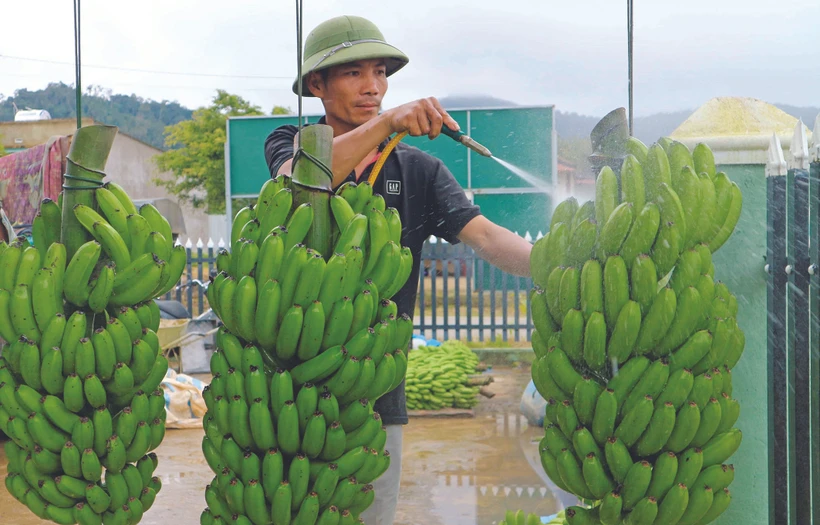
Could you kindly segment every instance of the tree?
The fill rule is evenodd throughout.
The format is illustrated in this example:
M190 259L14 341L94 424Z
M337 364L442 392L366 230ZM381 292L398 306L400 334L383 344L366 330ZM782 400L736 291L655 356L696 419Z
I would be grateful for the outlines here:
M170 149L155 157L156 166L162 171L170 171L174 178L168 181L154 178L154 183L163 187L183 201L189 202L196 208L204 206L207 214L225 213L225 173L224 150L226 138L226 124L228 117L239 116L264 115L259 107L252 104L239 96L230 94L223 90L218 90L210 106L195 110L191 119L167 127L165 131L165 143Z
M275 104L272 110L271 115L291 115L293 114L293 110L289 107L280 106Z

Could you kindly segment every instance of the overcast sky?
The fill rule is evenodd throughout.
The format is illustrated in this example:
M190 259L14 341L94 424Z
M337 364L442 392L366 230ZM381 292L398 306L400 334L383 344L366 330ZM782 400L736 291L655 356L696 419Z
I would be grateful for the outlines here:
M411 64L391 78L385 109L424 96L485 94L529 105L555 105L558 110L600 116L613 108L627 105L627 55L626 2L611 0L565 1L543 0L411 0L304 0L304 36L322 20L345 13L363 16L377 23L389 41L409 55ZM239 94L268 111L275 104L297 107L290 87L296 71L295 0L142 0L138 2L82 0L82 85L97 84L121 93L159 100L175 100L191 109L208 103L218 87ZM761 0L690 0L679 2L635 0L635 115L694 108L715 96L752 96L773 103L820 105L820 41L817 37L820 3L816 0L792 0L785 4ZM25 0L6 10L0 37L0 94L8 96L20 88L39 89L56 80L74 84L72 0ZM176 75L92 68L102 66L217 76ZM316 113L321 107L307 99L303 110ZM66 64L15 59L11 57L61 62Z

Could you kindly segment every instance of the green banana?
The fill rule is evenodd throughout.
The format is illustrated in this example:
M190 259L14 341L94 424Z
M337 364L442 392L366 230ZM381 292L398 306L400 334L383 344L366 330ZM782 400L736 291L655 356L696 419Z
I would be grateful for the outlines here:
M549 241L551 233L547 232L548 233L534 242L532 249L530 253L529 264L535 286L542 289L546 289L550 270L548 265L549 253Z
M308 493L309 483L309 461L305 455L297 454L293 459L290 464L287 478L291 488L291 507L293 511L298 510Z
M739 447L742 440L742 433L738 428L733 428L725 432L714 436L703 446L703 466L704 468L723 463L736 452Z
M550 222L549 229L551 232L555 229L557 224L562 223L566 225L570 225L579 208L579 204L576 198L571 196L558 204L552 214Z
M630 410L626 411L622 420L615 430L614 436L623 441L626 446L631 447L635 444L647 428L653 414L653 401L651 396L647 395Z
M600 499L615 488L614 484L606 472L599 458L594 453L590 453L584 458L582 470L585 482L590 491L596 499Z
M621 490L621 494L623 501L623 508L626 510L632 510L645 496L651 482L652 472L652 465L647 461L640 461L634 463L630 468L623 482L623 486Z
M598 258L605 261L608 256L619 254L621 248L630 230L633 223L633 205L629 202L622 202L613 211L601 230L598 242Z
M656 407L662 406L665 402L671 402L677 411L681 407L688 397L694 384L694 376L690 369L682 368L671 373L666 385L656 400Z
M32 303L30 287L25 284L21 284L14 287L13 293L10 298L9 303L11 323L17 333L25 336L31 341L36 344L41 339L41 333L36 323Z
M266 453L262 461L262 483L266 499L271 502L275 494L284 477L283 466L283 454L274 448L270 448Z
M645 314L634 350L637 355L642 355L655 348L668 332L676 317L677 309L677 298L675 293L670 287L664 287L658 293L648 312Z
M615 374L608 384L608 388L612 389L615 393L618 404L619 412L629 394L650 365L650 361L645 356L638 356L628 360Z
M731 501L731 494L728 488L724 488L720 490L713 489L713 500L707 512L700 518L700 523L707 524L712 522L725 512Z
M678 258L683 246L682 230L680 224L681 223L667 222L662 221L659 231L651 251L651 255L655 264L659 276L666 276L673 269L674 265Z
M554 456L545 445L540 445L539 447L541 462L542 466L550 479L560 488L565 491L569 491L569 488L566 486L561 478L557 467L557 463Z
M291 188L282 188L275 193L270 201L270 205L264 210L256 216L260 222L260 237L268 235L275 227L284 227L287 218L292 208L293 200L293 194Z
M678 460L676 454L671 451L658 455L653 468L651 481L646 494L657 499L661 502L669 490L673 487L678 468Z
M573 392L577 383L582 380L582 376L574 369L567 356L559 347L551 347L547 354L547 362L549 365L549 370L552 377L559 387L565 392Z
M658 511L658 502L656 498L650 496L640 500L634 507L625 520L625 525L652 525L657 517Z
M699 233L696 229L696 225L699 221L702 203L702 194L701 196L702 185L698 176L694 170L690 167L686 166L677 173L673 172L672 185L673 189L680 199L684 216L684 220L687 225L684 247L688 248L694 246L698 241Z
M646 198L647 202L654 202L658 197L660 193L660 188L662 184L671 184L671 171L667 155L663 148L660 144L656 143L649 146L645 160L642 164L645 186Z
M621 169L620 175L621 183L621 202L627 202L632 204L633 209L636 213L643 209L646 201L644 178L641 163L635 154L628 153L624 159Z
M561 282L566 268L562 266L557 266L550 273L545 291L547 300L547 304L551 315L560 325L563 321L564 315L560 307L560 294ZM603 309L603 296L601 296L601 309Z
M42 333L46 332L53 319L58 315L63 316L62 297L57 298L56 293L55 272L52 268L44 267L37 271L32 281L31 290L31 296L33 309L35 320L39 329ZM12 332L5 330L10 337Z
M676 348L689 339L700 320L700 315L701 299L697 289L692 286L688 286L676 296L676 307L675 316L666 333L662 339L658 342L654 351L656 355L662 356L667 354L672 350ZM689 366L693 366L698 362L696 361Z
M591 428L593 436L600 446L604 446L608 438L613 435L614 431L617 414L617 401L614 390L607 388L601 392L595 404Z
M599 370L603 368L607 357L607 329L604 315L595 311L590 317L586 324L583 339L583 356L588 366L594 370ZM564 334L567 334L566 321L565 324Z
M713 339L711 334L706 330L702 330L695 333L680 347L669 356L670 368L674 371L683 368L692 369L709 351Z
M604 166L599 173L596 179L595 204L595 218L598 225L602 228L607 221L619 202L618 191L618 182L617 177L609 166Z
M641 326L641 308L639 304L633 300L629 300L622 307L615 324L606 347L606 356L610 363L616 363L619 365L627 360L632 352L638 338Z
M593 499L594 497L587 486L584 480L581 467L570 449L564 448L556 457L557 466L562 480L566 486L570 488L573 493L588 499Z
M584 265L581 272L580 283L580 302L581 310L584 315L584 320L587 321L594 312L603 313L604 309L603 280L603 271L599 262L594 259L589 259ZM550 334L544 333L545 337Z
M728 239L731 235L739 219L742 208L742 193L737 184L733 181L729 190L731 194L731 202L728 206L728 211L723 221L718 229L711 238L708 243L708 247L713 253L719 249Z
M569 359L574 362L581 362L584 358L584 321L582 313L578 310L573 308L568 311L564 318L561 334L561 347L564 351ZM597 365L600 360L600 352L596 355L590 355L590 358L594 359ZM600 333L600 327L593 327L593 334L597 337ZM597 338L592 344L596 346L595 351L599 350L600 342Z
M580 308L580 273L578 269L574 267L568 267L563 273L560 283L558 305L559 317L563 320L568 312L571 310Z
M619 525L622 523L621 519L623 504L623 502L619 492L610 492L603 497L599 510L599 516L600 520L603 525Z
M678 456L678 470L675 479L675 484L681 484L694 487L694 484L703 467L703 451L699 448L689 448Z
M701 518L707 513L713 502L714 496L712 488L707 486L703 487L693 486L691 490L688 504L685 511L678 522L678 525L694 525L700 522Z
M231 428L231 434L237 444L244 449L249 447L253 443L250 423L249 418L249 409L247 401L240 395L234 395L228 402L228 415Z
M563 260L564 264L568 266L575 267L579 266L592 257L595 249L597 225L596 220L592 218L588 218L578 224L577 228L571 231L568 248Z
M670 402L666 402L655 410L645 432L640 438L636 444L636 453L641 456L648 456L659 452L667 442L674 428L676 414L674 405Z
M715 161L713 153L707 144L703 143L697 143L693 149L692 156L694 165L692 166L698 174L705 173L710 177L714 178L716 174Z
M622 307L629 301L629 286L628 273L623 259L618 255L608 257L604 266L603 276L604 288L604 312L608 329L613 330L616 323Z
M603 388L594 380L589 377L584 377L582 381L577 384L573 394L573 405L580 421L583 425L587 426L592 425L593 417L598 399L603 391Z
M641 209L637 213L631 229L622 244L619 253L624 260L627 266L631 268L636 258L642 255L648 255L655 242L659 230L660 222L660 211L656 203L648 203Z
M668 380L670 373L670 368L666 361L662 359L653 362L631 391L623 404L622 411L624 413L631 411L633 407L642 402L647 395L654 399L662 392Z
M293 401L287 400L282 407L277 420L277 437L280 450L286 454L294 455L299 449L301 441L299 434L299 424L298 420L299 416L296 406Z

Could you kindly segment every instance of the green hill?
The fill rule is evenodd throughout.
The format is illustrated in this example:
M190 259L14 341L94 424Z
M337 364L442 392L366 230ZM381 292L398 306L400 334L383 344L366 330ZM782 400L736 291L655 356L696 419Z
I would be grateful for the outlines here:
M165 149L163 133L165 127L191 118L192 111L176 102L166 101L159 102L141 98L134 94L129 95L113 94L98 88L82 94L82 108L83 116L91 117L97 122L116 126L124 133L161 149ZM76 118L75 105L75 91L73 87L62 83L51 83L43 90L30 91L26 89L17 90L14 95L0 100L0 121L12 121L14 117L14 104L20 109L30 108L47 110L53 118Z

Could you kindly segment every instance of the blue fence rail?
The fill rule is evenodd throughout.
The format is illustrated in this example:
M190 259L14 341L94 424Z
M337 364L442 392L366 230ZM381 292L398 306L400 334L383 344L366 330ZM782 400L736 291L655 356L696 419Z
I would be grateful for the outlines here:
M532 280L507 274L479 258L471 248L463 244L453 245L432 237L423 247L416 309L414 315L415 333L438 340L455 339L472 342L527 345L533 328L530 312L529 292L532 288ZM204 242L200 240L194 244L189 239L186 243L188 262L179 286L162 299L179 301L195 318L209 309L204 292L208 282L210 272L215 270L216 255L224 243Z

